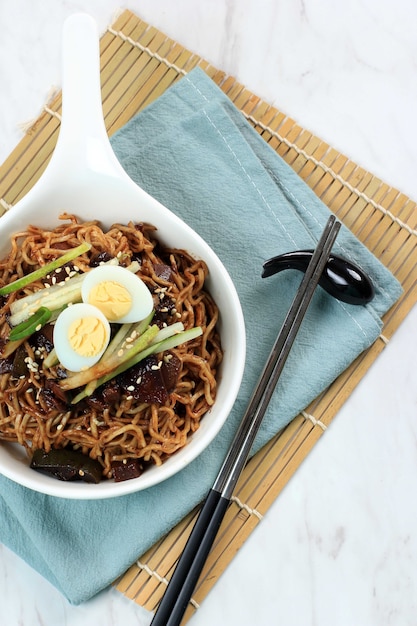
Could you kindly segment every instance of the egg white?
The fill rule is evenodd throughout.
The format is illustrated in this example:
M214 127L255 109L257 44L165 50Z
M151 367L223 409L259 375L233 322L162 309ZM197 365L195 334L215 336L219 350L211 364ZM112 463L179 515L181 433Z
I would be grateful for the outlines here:
M55 323L53 335L54 346L59 362L67 369L74 372L80 371L93 365L101 358L110 340L110 324L106 318L100 310L93 306L85 303L76 303L63 310L58 317ZM95 356L84 356L77 353L72 347L70 341L69 331L71 324L75 321L87 317L94 317L100 320L105 330L106 336L105 342L101 350Z
M102 282L107 281L113 281L123 286L129 293L131 300L131 308L126 314L116 319L111 320L112 323L129 323L138 322L146 318L151 312L153 308L153 300L152 295L145 283L135 274L122 266L102 265L89 271L83 281L81 289L81 295L84 303L90 303L90 293L93 288Z

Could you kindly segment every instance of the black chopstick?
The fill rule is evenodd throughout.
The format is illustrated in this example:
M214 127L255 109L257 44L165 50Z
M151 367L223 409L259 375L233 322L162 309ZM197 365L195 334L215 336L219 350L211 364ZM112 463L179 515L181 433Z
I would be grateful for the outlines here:
M253 443L304 316L306 312L325 266L341 225L332 214L328 221L311 259L302 281L282 326L225 459L214 484L206 498L178 563L152 621L150 626L179 626L227 509L235 487L249 455Z

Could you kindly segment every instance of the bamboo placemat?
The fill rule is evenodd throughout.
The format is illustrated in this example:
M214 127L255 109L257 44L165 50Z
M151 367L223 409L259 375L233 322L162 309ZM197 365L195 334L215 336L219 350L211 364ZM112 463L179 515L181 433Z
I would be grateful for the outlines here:
M403 285L404 295L385 317L383 333L373 346L361 355L334 383L252 459L245 470L183 622L188 620L298 467L321 436L353 389L382 350L417 299L416 203L360 167L234 80L130 12L125 10L102 36L100 45L103 106L108 132L112 134L183 75L198 65L218 84L265 140L299 175L338 217L395 275ZM9 209L30 189L47 165L57 138L60 120L61 98L58 93L48 104L0 169L0 214ZM194 522L196 512L193 512L134 564L115 584L120 591L149 610L155 610Z

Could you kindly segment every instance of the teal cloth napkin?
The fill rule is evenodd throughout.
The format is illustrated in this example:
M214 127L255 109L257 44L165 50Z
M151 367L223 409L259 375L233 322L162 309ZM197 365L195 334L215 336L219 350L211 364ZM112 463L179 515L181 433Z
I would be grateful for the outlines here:
M283 252L315 246L329 215L328 209L250 126L221 90L200 70L196 69L183 78L118 132L112 140L115 151L124 167L135 181L188 223L208 241L228 268L240 296L247 328L247 362L242 387L232 412L222 431L204 453L180 473L160 485L136 494L103 501L76 501L43 496L0 476L0 539L57 587L73 604L81 603L107 586L202 500L213 482L301 278L300 272L290 271L261 280L262 264L266 259ZM338 237L334 251L356 261L371 275L376 287L376 298L366 308L346 305L329 297L321 288L317 290L253 448L253 454L326 388L362 351L372 344L381 332L381 316L399 297L402 288L391 275L344 227Z

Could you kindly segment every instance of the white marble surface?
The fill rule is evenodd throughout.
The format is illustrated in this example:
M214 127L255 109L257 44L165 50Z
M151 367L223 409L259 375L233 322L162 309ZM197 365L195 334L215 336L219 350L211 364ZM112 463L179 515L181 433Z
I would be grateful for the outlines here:
M417 4L412 0L353 0L347 3L330 0L214 0L204 3L191 0L140 0L120 3L115 0L16 0L0 3L0 159L1 163L22 136L19 125L38 115L51 86L60 84L60 29L65 16L82 9L92 14L103 30L123 5L216 65L231 73L252 90L360 164L416 200L417 196L417 39L415 35ZM415 354L417 350L417 311L413 310L407 319L212 591L192 621L193 626L220 625L351 626L414 626L417 622L417 374ZM126 626L150 623L150 616L112 589L80 607L72 607L52 586L7 549L0 546L0 622L8 626L90 626Z

